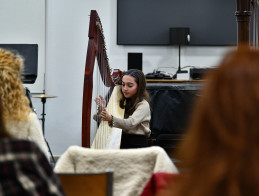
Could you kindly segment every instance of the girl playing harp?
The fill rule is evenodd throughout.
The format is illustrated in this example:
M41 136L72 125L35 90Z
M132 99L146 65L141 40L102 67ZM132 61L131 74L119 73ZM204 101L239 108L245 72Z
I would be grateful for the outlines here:
M108 113L105 107L106 101L100 96L96 98L95 97L95 101L101 111L101 119L108 122L110 126L115 127L122 129L122 133L121 144L120 149L133 148L148 147L148 138L151 133L150 126L149 128L150 123L151 115L149 103L150 99L149 95L146 89L146 82L145 77L142 71L134 69L129 70L123 74L121 91L122 97L120 100L120 108L125 109L124 119L114 116Z

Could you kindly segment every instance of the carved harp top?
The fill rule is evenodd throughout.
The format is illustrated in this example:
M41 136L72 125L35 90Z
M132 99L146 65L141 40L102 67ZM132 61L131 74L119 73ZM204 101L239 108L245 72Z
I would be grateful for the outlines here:
M111 74L111 69L109 65L106 49L102 25L99 16L95 10L91 10L88 37L89 37L87 53L86 58L84 78L83 100L82 117L82 147L90 147L90 137L91 113L92 98L93 80L93 73L95 61L96 57L99 69L102 80L105 86L109 87L113 87L117 84L121 82L122 71L118 70L114 70Z

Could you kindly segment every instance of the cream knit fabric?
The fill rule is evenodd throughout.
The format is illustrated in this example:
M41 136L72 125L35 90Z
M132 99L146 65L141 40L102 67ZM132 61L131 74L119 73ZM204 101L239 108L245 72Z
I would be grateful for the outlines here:
M40 122L39 121L36 114L33 112L32 111L29 115L29 119L28 120L24 122L20 121L8 121L6 124L7 131L14 137L20 139L27 139L36 143L40 148L49 160L50 154L48 151L48 148L44 138Z
M178 171L171 160L166 153L161 147L151 147L135 149L104 150L89 149L77 146L71 146L60 158L56 164L54 171L57 173L76 173L99 172L105 171L109 169L114 171L113 188L114 196L136 196L140 195L144 187L151 177L153 173L159 172L174 173L178 173Z

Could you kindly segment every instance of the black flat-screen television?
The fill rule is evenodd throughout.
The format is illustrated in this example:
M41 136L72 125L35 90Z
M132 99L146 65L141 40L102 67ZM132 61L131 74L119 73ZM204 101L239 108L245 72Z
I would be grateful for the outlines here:
M235 13L236 9L236 0L196 0L192 1L188 0L117 0L117 45L169 45L169 29L176 27L186 27L190 28L190 45L199 46L219 46L236 45L237 41L237 25Z
M24 60L24 69L21 75L24 77L22 79L24 84L34 84L37 78L38 66L38 44L0 44L0 48L7 49L22 56Z

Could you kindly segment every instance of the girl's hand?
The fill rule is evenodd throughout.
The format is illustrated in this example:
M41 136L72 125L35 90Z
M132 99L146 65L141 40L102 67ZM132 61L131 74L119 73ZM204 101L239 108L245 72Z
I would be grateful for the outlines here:
M101 119L105 121L111 122L112 120L112 115L109 114L106 110L106 109L105 107L101 113Z
M106 106L106 101L100 94L98 98L97 96L94 100L98 106L100 111L102 111Z

